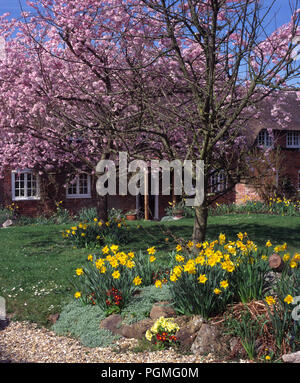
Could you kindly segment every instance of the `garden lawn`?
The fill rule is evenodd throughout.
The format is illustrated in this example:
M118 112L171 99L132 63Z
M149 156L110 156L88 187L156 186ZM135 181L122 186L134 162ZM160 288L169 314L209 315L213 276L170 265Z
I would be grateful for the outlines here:
M59 313L63 305L69 302L73 295L74 290L70 281L75 277L75 269L85 264L88 254L93 253L97 254L99 250L79 249L73 249L68 242L64 241L60 233L69 226L63 225L33 225L31 226L18 226L0 230L0 265L0 295L6 299L7 311L16 320L28 320L47 327L51 324L48 319L50 314ZM300 217L289 217L262 215L226 215L210 217L207 234L207 240L215 240L220 232L225 233L228 239L236 240L236 234L241 231L248 233L249 238L262 247L268 239L275 245L287 242L289 250L292 254L296 251L300 252ZM193 224L193 219L183 219L175 222L166 222L163 226L157 222L134 221L129 223L128 235L129 243L121 248L126 251L133 250L146 249L151 246L156 246L158 265L166 267L169 259L168 252L176 246L168 230L177 238L191 239Z

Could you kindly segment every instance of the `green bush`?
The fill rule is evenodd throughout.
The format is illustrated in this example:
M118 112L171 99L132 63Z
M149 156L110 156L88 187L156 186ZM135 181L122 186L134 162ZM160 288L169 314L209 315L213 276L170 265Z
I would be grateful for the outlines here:
M1 208L0 211L0 225L6 221L6 220L15 218L15 215L14 210L7 208Z
M95 208L82 208L78 213L76 218L81 222L92 222L94 218L98 216L97 209Z

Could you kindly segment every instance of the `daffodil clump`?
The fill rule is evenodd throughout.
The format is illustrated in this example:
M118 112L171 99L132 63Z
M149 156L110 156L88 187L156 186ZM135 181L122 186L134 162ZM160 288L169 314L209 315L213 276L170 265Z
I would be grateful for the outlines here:
M258 252L257 245L249 239L247 233L239 233L236 241L227 241L225 235L221 233L216 241L195 244L190 241L184 250L181 245L177 245L176 250L173 254L174 263L170 275L170 286L177 311L186 314L199 314L206 318L221 313L229 302L233 300L247 302L253 299L262 299L265 276L270 269L268 263L268 257L271 250L266 246L265 250Z
M177 331L179 331L179 326L175 323L173 318L168 318L160 317L148 331L147 329L145 336L147 340L157 345L161 348L167 348L178 343L176 335Z
M278 197L274 196L276 197L271 197L268 202L269 212L280 215L295 216L300 215L300 201L294 201L285 197Z
M118 291L118 296L122 297L122 307L125 307L129 302L135 289L140 286L145 285L144 280L143 265L140 264L141 259L151 264L155 261L153 258L156 251L155 247L148 248L148 254L137 256L133 251L125 252L121 251L118 245L109 245L105 245L97 256L92 254L88 255L86 266L80 267L75 270L76 275L74 284L76 291L74 295L76 299L80 299L85 303L91 303L91 296L94 304L98 304L102 309L107 310L107 293L110 291Z
M300 285L300 253L296 253L292 256L287 250L286 244L274 247L274 252L281 256L284 262L284 267L277 282L265 296L264 301L268 309L269 315L272 325L273 334L275 338L278 354L283 349L289 348L292 351L300 351L300 332L299 309Z
M67 240L71 241L74 247L79 248L95 248L100 247L106 243L125 243L127 234L128 226L124 220L120 219L111 219L105 222L94 217L93 222L85 223L80 222L80 223L62 232L62 237Z

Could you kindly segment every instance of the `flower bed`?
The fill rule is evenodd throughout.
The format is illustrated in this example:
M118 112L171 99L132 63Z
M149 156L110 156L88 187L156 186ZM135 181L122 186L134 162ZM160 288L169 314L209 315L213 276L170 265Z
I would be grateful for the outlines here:
M242 346L248 357L254 359L263 355L262 351L257 351L255 342L259 337L263 345L268 345L268 357L275 359L287 351L300 350L300 331L299 321L295 320L292 313L300 293L299 252L293 255L288 252L287 243L275 246L268 240L262 250L248 237L247 233L238 233L236 241L228 241L222 232L217 239L211 242L178 244L171 254L168 272L160 273L159 266L159 258L155 246L149 247L146 252L122 251L118 244L104 245L97 254L90 254L85 265L77 267L74 282L74 297L83 307L92 305L100 308L106 317L113 313L134 315L128 310L140 289L151 286L159 291L163 286L168 289L169 300L177 315L199 315L207 321L217 317L223 318L224 330L239 338ZM178 329L173 320L161 318L156 325L147 330L146 339L156 342L160 348L178 344L176 334ZM280 277L270 282L270 278L274 273L269 264L270 256L275 254L280 257L284 265ZM264 308L261 315L254 315L250 308L254 301ZM239 316L234 316L230 310L235 306L243 308Z

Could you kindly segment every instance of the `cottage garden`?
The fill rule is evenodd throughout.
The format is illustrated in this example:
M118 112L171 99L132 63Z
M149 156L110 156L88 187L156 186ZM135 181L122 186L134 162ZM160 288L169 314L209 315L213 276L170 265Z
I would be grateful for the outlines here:
M119 338L138 338L138 345L134 351L148 350L155 351L172 348L179 353L215 353L223 360L234 360L240 358L260 362L282 362L283 355L300 351L300 324L297 311L297 299L300 295L300 282L299 265L300 259L299 242L290 247L288 241L281 241L277 238L259 236L259 245L252 236L253 226L268 228L278 232L283 224L297 232L299 212L298 204L277 198L273 204L262 205L266 214L252 214L251 207L255 209L257 203L248 201L242 214L230 213L218 215L218 205L212 215L210 223L216 230L207 232L209 239L202 243L194 243L189 239L192 226L192 218L184 218L176 222L156 223L143 221L127 222L121 212L111 210L109 219L106 223L97 218L94 211L83 211L78 221L69 217L61 227L55 221L61 223L65 213L59 203L56 217L43 221L41 217L29 222L15 219L15 227L3 229L0 234L9 235L9 230L32 230L32 234L39 228L55 230L60 237L59 244L68 255L64 260L69 268L63 268L61 260L55 255L56 261L49 266L44 275L61 274L57 281L64 279L64 285L68 287L63 300L58 298L63 293L56 286L45 296L37 284L35 292L45 301L53 296L60 301L60 311L51 327L57 334L77 338L86 347L112 347ZM15 288L6 289L4 283L9 268L13 279L12 262L0 275L2 294L7 300L9 311L18 311L17 319L22 319L22 310L17 309ZM37 278L23 258L19 272L26 279L33 280ZM39 309L35 301L27 310L38 311L44 309L42 303ZM31 256L46 257L46 253L30 254L27 249L29 263ZM77 252L81 252L75 263L71 256ZM237 231L238 227L243 228L248 226L250 231ZM277 229L275 220L281 220ZM224 232L215 232L223 226Z

